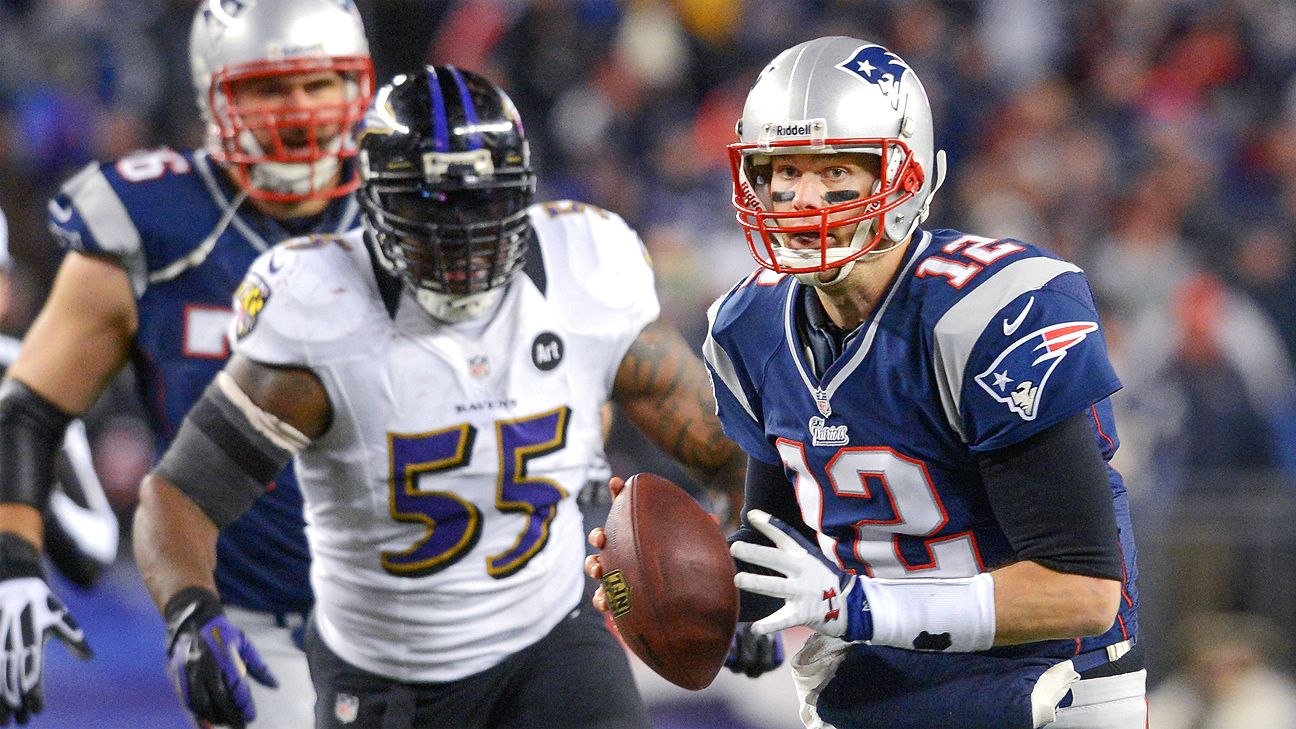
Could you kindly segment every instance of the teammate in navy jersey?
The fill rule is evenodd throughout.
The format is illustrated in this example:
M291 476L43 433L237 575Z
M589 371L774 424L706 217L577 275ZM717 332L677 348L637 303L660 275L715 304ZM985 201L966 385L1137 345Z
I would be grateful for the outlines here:
M1028 242L918 228L944 175L944 154L935 150L929 99L912 69L893 52L864 40L829 36L793 46L770 62L750 90L730 155L737 217L760 267L712 305L704 351L725 429L749 455L743 527L730 539L743 597L742 616L758 635L804 624L816 631L792 661L804 723L809 727L898 729L944 727L1143 729L1146 715L1137 619L1135 551L1124 483L1108 464L1118 444L1109 397L1119 388L1083 271ZM601 574L595 558L586 572Z
M43 541L51 561L66 578L83 587L96 583L104 568L115 560L120 527L94 468L85 428L79 420L70 424L50 475L55 479L43 517ZM52 596L39 605L29 601L49 592L39 574L0 579L0 675L5 677L0 688L5 698L0 703L0 724L12 718L23 724L41 705L22 705L24 688L38 684L43 668L43 643L48 633L65 641L74 653L88 658L91 650L82 632L60 601ZM0 210L0 317L10 304L8 287L12 261L8 252L7 223ZM12 364L19 350L18 340L0 334L0 373ZM34 629L24 630L24 622L30 620ZM30 604L31 613L23 614Z
M234 356L191 411L160 463L144 481L135 521L135 554L147 583L171 623L219 620L208 564L218 534L255 500L265 479L293 458L306 503L316 604L307 633L307 650L317 691L316 727L547 727L611 729L648 726L624 650L586 600L584 529L576 495L602 463L604 403L615 402L645 434L714 488L736 489L742 481L743 452L722 435L703 364L660 314L651 265L638 235L616 214L572 201L534 202L535 178L519 115L505 92L475 72L439 65L399 76L378 91L360 136L364 229L284 242L254 262L238 292L231 337ZM267 678L247 637L219 622L223 679L206 684L207 718L220 721L247 711L247 683Z
M307 232L338 233L358 226L353 132L372 93L373 73L360 17L348 0L210 0L199 5L192 26L190 53L195 89L209 136L206 150L146 150L109 163L90 165L66 182L49 206L51 228L68 250L46 302L0 390L0 578L35 577L51 467L68 420L88 408L127 360L132 362L160 449L172 439L183 417L229 355L224 333L231 316L230 296L254 258L280 240ZM215 576L231 618L262 638L260 644L283 689L266 693L259 727L309 724L314 700L303 654L292 636L313 604L300 496L290 470L276 475L272 489L221 541ZM39 674L4 695L8 709L22 716L41 707ZM191 681L202 680L202 664L174 650L173 670L182 698L192 706ZM4 600L4 614L38 616L42 611L22 612L26 605L45 605L49 590ZM24 628L41 635L46 625L24 616Z

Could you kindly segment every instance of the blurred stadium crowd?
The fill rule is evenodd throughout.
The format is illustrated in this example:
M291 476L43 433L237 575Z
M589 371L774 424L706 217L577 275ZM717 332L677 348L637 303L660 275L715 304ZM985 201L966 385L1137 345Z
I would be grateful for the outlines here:
M1233 624L1255 670L1275 669L1273 689L1291 709L1293 656L1283 641L1296 625L1296 529L1296 337L1296 56L1296 4L1288 0L967 0L462 0L360 0L381 79L424 59L476 68L509 90L526 121L544 198L572 197L617 211L639 230L654 259L665 314L700 346L707 304L753 267L732 214L726 151L745 93L766 60L796 42L827 34L858 35L888 44L918 70L933 101L938 147L948 151L952 171L927 224L1041 243L1085 268L1095 286L1124 390L1116 396L1122 446L1117 462L1133 493L1156 727L1161 682L1167 717L1221 709L1231 682L1191 666L1237 665L1202 655ZM12 260L2 330L21 335L47 291L59 254L45 227L45 203L59 182L87 162L158 145L195 146L201 139L188 71L187 36L194 0L0 0L0 206L9 217ZM124 516L153 453L134 401L109 396L89 418L99 468ZM615 473L651 470L688 482L627 427L617 424L608 448Z

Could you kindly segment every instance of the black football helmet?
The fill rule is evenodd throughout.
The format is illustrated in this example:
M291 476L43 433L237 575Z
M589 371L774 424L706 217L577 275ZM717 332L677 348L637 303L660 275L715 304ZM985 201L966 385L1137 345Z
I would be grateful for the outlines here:
M484 309L522 267L531 233L527 212L535 193L535 179L521 120L509 96L481 75L451 66L429 66L417 72L399 75L376 93L359 135L361 187L359 197L367 224L383 262L433 315L448 321L472 316Z

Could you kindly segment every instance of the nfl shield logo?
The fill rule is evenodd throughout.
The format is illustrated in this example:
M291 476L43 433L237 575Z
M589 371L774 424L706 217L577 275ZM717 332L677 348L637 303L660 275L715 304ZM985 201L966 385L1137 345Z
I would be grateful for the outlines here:
M473 356L469 361L470 373L474 378L481 379L490 374L490 367L488 358L484 355Z
M829 401L825 398L817 398L816 401L819 412L825 417L831 416L832 412Z
M338 721L344 724L349 724L354 722L357 718L359 705L359 698L354 695L342 693L338 693L336 696L334 712Z

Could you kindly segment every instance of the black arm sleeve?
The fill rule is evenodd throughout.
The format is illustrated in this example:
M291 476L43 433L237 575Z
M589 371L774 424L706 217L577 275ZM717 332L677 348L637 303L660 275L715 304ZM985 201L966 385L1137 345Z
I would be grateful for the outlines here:
M1088 411L1083 411L1020 443L984 454L979 459L979 467L993 512L1019 560L1030 560L1059 572L1119 580L1124 570L1107 467L1099 450Z
M0 386L0 503L23 503L44 511L47 504L53 480L56 455L60 449L65 431L72 418L22 382L7 377Z
M175 438L154 468L154 472L166 478L189 497L217 527L223 529L248 510L265 491L266 486L292 459L293 453L277 444L260 428L224 392L217 381L213 381L187 414Z
M738 541L773 546L768 539L751 527L747 519L747 512L753 508L763 510L795 528L812 542L816 542L816 534L802 520L793 489L781 464L770 464L748 457L743 510L740 526L727 540L731 544ZM740 591L740 622L750 622L765 617L781 607L784 601L776 598ZM735 560L737 571L774 575L778 573L752 564Z

